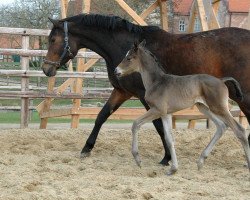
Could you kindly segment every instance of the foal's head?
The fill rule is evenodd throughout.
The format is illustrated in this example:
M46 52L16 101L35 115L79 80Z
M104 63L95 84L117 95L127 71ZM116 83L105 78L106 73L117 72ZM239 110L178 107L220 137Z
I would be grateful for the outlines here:
M115 70L115 73L117 77L120 77L128 75L134 72L139 72L140 66L140 51L145 48L146 41L144 39L139 45L136 41L133 46L127 53L125 57Z

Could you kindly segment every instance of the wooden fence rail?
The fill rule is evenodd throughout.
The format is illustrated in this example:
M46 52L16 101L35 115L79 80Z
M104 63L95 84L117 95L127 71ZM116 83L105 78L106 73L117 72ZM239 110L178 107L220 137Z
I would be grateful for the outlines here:
M105 72L76 72L62 71L58 71L55 77L58 78L91 78L102 79L106 79L108 78L108 74ZM0 70L0 76L9 76L28 77L46 77L46 76L42 71L30 70Z
M25 49L27 50L21 49L6 49L0 48L0 54L3 55L12 55L29 56L33 57L36 56L46 56L47 52L47 50L35 50ZM93 58L97 59L102 58L99 55L93 52L82 52L80 50L76 56L78 59L79 57L86 58Z

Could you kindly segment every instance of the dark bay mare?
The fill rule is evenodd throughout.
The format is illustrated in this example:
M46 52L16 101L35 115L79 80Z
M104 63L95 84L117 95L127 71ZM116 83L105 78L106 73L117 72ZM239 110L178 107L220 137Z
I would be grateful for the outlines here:
M155 26L143 26L135 25L117 16L89 15L83 14L59 20L51 20L54 25L49 37L49 45L43 68L44 73L48 76L54 76L58 68L75 56L80 48L88 48L102 56L106 62L109 79L114 88L107 102L98 115L93 129L85 145L82 150L81 155L85 156L89 154L94 146L100 129L102 125L113 112L119 108L122 103L134 96L140 99L145 108L150 109L144 98L145 90L139 73L134 73L118 80L114 73L115 68L122 60L135 41L146 39L147 43L146 47L155 55L164 68L166 66L166 72L177 75L183 75L204 73L219 77L233 77L240 83L244 95L244 99L241 103L237 98L236 91L232 85L228 84L230 98L237 102L249 121L250 119L250 31L237 28L226 28L190 34L171 34ZM159 119L153 121L163 143L165 151L165 155L161 163L167 165L171 157L164 139L163 125L161 120Z

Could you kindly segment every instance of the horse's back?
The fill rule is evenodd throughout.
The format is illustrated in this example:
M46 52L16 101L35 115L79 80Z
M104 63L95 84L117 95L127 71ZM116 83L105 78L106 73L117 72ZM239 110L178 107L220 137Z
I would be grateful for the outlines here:
M231 76L237 79L241 79L241 76L245 76L250 73L250 31L248 30L237 28L223 28L219 29L196 33L177 35L171 35L167 34L166 37L172 37L169 43L161 49L161 52L155 52L168 73L179 75L196 74L200 74L204 73L219 77Z

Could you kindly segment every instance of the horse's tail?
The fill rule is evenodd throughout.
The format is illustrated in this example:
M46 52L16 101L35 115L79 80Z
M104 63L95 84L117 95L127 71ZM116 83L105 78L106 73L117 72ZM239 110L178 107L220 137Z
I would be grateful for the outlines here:
M239 83L237 80L231 77L225 77L220 79L225 83L227 82L231 82L233 85L235 89L235 92L237 99L238 97L241 102L243 99L243 95L240 84Z

